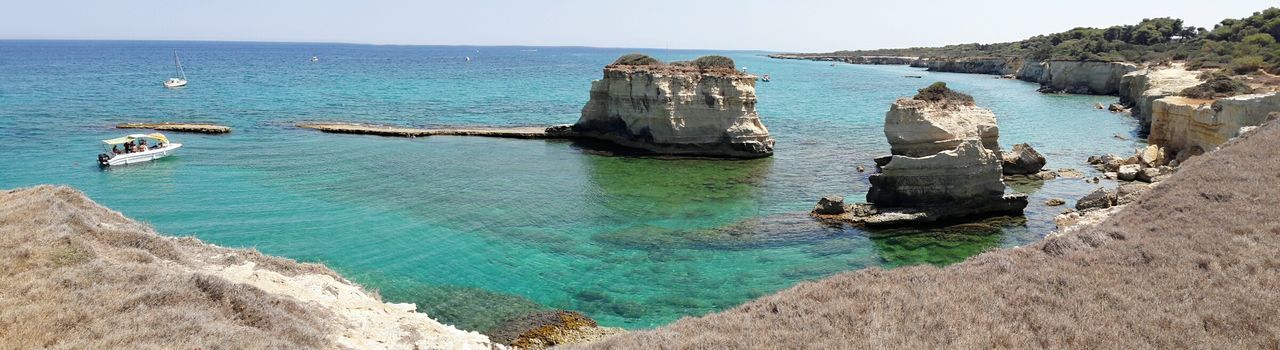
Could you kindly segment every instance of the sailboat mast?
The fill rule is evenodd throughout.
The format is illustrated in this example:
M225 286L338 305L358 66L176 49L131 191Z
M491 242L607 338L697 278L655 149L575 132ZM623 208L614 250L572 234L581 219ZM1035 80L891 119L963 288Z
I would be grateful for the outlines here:
M175 48L174 52L175 62L176 69L178 74L181 79L186 80L185 73L182 67L178 56Z

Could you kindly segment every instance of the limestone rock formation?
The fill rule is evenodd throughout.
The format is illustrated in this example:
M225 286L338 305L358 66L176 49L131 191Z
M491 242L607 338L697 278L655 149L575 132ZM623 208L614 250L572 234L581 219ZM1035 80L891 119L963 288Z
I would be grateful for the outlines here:
M1003 155L1002 167L1004 175L1016 175L1035 174L1040 172L1047 162L1046 158L1027 143L1014 145L1012 151Z
M958 58L931 59L926 63L929 71L983 74L1000 75L1005 75L1012 74L1017 68L1014 64L1015 60L1007 57L964 57Z
M1116 200L1116 194L1112 192L1109 192L1102 188L1098 188L1077 201L1076 208L1078 210L1085 210L1099 208L1108 208L1115 204Z
M1137 66L1129 63L1117 62L1071 61L1050 61L1045 64L1045 68L1039 80L1042 85L1042 91L1104 95L1115 94L1119 91L1122 77L1127 73L1137 70Z
M998 133L993 112L976 106L971 97L950 90L942 83L935 83L912 98L897 99L886 116L885 132L891 146L891 155L875 159L878 172L869 177L871 187L866 197L871 207L864 210L849 210L841 219L868 225L888 225L935 221L981 215L1020 213L1027 204L1026 195L1005 195L1005 186L1002 180L1002 164L998 142Z
M599 327L596 321L579 312L559 310L550 310L519 316L505 321L500 324L491 332L493 341L512 346L519 349L543 349L558 345L587 342L593 340L624 332L622 329L614 328Z
M890 144L892 154L919 157L935 154L943 151L956 149L964 140L976 139L981 141L982 146L998 154L1000 149L997 139L999 132L994 113L989 110L975 106L971 101L948 106L941 108L937 102L912 99L900 99L893 104L887 115L884 128Z
M581 137L593 138L659 154L743 158L766 157L772 155L774 142L756 112L755 76L736 71L730 59L720 57L720 63L699 65L704 59L692 63L662 64L652 60L633 60L616 62L604 68L604 78L592 83L590 99L582 111L581 117L571 129Z
M921 157L913 157L905 155L893 155L888 163L880 167L880 173L870 176L871 188L867 196L869 202L878 206L889 207L912 207L946 205L960 205L971 202L999 201L1004 192L999 159L994 152L983 147L979 140L969 139L960 143L956 148Z
M1202 82L1198 77L1201 72L1185 70L1183 63L1176 63L1171 66L1160 68L1149 68L1127 73L1121 78L1118 93L1121 104L1131 107L1130 112L1140 123L1140 132L1147 133L1150 129L1152 104L1155 100L1176 95L1184 89L1198 85Z
M1010 75L1020 80L1040 83L1042 92L1060 92L1104 95L1117 93L1120 89L1122 76L1137 69L1136 65L1120 62L1076 61L1039 61L1008 57L964 57L962 58L940 58L928 60L927 66L930 71L987 74L1006 76Z
M1237 96L1215 100L1203 100L1174 96L1166 97L1153 101L1152 107L1149 143L1166 147L1181 160L1186 160L1184 154L1198 154L1213 150L1230 139L1239 135L1241 128L1259 125L1266 120L1269 114L1280 111L1280 93L1268 93Z
M826 196L819 200L819 201L813 212L817 214L826 215L836 215L843 214L846 210L844 206L844 200L843 196Z

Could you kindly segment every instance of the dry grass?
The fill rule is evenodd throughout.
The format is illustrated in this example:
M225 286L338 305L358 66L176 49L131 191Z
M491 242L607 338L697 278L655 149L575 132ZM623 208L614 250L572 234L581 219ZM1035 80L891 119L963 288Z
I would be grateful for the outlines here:
M1193 348L1280 348L1280 216L1280 159L1273 156L1280 142L1280 125L1272 123L1216 152L1190 160L1173 178L1099 225L1016 249L989 252L948 267L919 266L892 270L866 269L804 284L720 313L682 320L657 330L630 333L570 348L719 349L763 348L768 349L806 348L825 349L872 348L909 349L962 348L1182 349Z
M176 239L158 236L151 229L95 204L77 191L64 187L44 186L0 193L0 348L102 349L106 348L263 349L336 348L326 336L331 326L325 321L333 316L323 309L267 293L248 285L231 283L222 278L194 272L194 262L221 259L232 262L249 261L282 274L317 273L337 276L322 266L269 257L256 252L212 247L191 238Z

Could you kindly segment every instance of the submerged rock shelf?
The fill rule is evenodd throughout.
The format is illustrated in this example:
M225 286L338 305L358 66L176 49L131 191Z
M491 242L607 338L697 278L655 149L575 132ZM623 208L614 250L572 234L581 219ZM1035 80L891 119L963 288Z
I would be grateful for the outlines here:
M217 134L229 133L232 129L230 127L212 124L202 123L175 123L166 122L162 123L125 123L117 124L115 128L124 129L151 129L161 131L188 132L196 133Z
M317 130L330 133L358 134L384 136L403 137L448 136L466 136L529 139L567 139L572 138L576 135L562 127L541 127L533 126L494 128L447 128L429 129L367 124L345 123L299 123L298 127Z

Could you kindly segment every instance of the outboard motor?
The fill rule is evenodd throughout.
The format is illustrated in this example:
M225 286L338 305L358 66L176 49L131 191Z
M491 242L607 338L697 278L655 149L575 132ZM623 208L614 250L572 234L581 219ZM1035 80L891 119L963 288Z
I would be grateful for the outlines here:
M100 166L109 166L110 155L109 155L105 153L102 153L98 155L98 162Z

